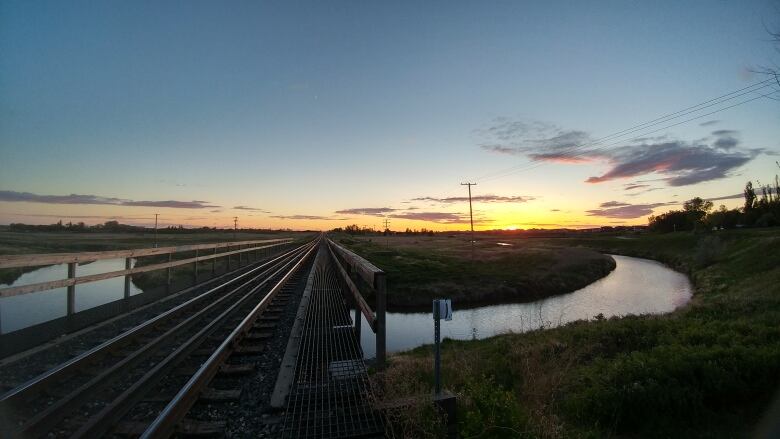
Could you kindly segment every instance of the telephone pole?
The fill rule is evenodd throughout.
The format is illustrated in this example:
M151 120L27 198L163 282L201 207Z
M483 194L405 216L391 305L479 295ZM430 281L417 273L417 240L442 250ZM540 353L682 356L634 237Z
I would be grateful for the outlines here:
M234 219L234 229L233 240L236 241L237 226L238 218L236 215L233 219Z
M476 183L465 182L460 184L468 186L469 200L470 217L471 233L471 248L472 260L474 257L474 233L473 218L472 203L471 190L471 186L478 184Z
M154 248L158 248L157 234L158 222L158 218L159 214L157 213L155 213L155 218L154 237Z
M389 224L390 220L387 218L385 218L383 222L384 222L386 239L386 246L389 247Z

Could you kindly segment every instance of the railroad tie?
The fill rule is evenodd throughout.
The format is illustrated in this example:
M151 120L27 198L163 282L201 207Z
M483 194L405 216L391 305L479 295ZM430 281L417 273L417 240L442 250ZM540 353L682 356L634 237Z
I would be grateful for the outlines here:
M236 348L233 352L234 355L254 355L262 353L265 350L263 345L241 345Z
M226 422L218 421L214 422L202 421L185 418L177 425L177 433L187 436L219 436L224 435L224 433Z
M239 375L244 375L249 374L255 371L256 367L255 363L247 363L243 364L224 364L220 367L219 374L224 375L230 376Z
M264 341L269 339L272 338L273 334L269 332L251 332L247 334L246 334L243 339L245 340L254 341Z
M201 394L199 399L206 402L214 402L235 401L240 399L241 389L227 389L227 390L211 388L206 388Z

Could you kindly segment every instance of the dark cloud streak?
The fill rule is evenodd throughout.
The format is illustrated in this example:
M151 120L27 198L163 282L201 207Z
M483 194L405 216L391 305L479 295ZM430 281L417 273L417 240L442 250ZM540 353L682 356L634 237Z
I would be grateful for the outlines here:
M104 197L93 195L82 195L78 194L62 195L39 195L27 192L5 191L0 191L0 201L11 202L26 202L50 204L96 205L110 205L121 206L144 207L178 208L187 209L218 208L222 206L211 205L206 201L195 200L189 201L166 200L162 201L139 201L108 197Z

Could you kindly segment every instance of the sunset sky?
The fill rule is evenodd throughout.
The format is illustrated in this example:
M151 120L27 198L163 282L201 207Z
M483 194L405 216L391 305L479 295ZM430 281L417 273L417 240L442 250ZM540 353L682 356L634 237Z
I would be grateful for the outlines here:
M475 217L477 229L582 227L647 223L647 215L675 208L696 195L735 208L746 180L769 182L780 169L780 85L755 72L780 62L766 29L780 29L780 2L756 1L387 2L3 1L0 5L0 223L107 222L150 225L159 212L161 225L232 227L234 215L242 226L322 230L350 224L379 227L386 216L392 229L425 228L454 230L468 228L467 188L459 183L473 181ZM684 114L597 142L602 138L755 84L760 84Z

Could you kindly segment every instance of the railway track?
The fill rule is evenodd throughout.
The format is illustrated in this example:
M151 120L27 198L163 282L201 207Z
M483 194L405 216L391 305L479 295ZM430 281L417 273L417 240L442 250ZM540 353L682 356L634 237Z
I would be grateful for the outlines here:
M198 398L229 399L232 393L204 387L218 374L228 375L245 373L250 367L225 363L230 355L249 355L262 349L262 324L255 325L260 317L274 315L272 304L281 303L285 298L285 287L290 288L319 242L315 240L287 252L237 276L145 322L134 327L66 362L55 367L0 396L0 420L2 437L94 437L107 435L136 436L143 433L145 426L155 425L152 434L182 432L215 427L183 422L183 415ZM197 395L183 398L174 389L198 388Z

